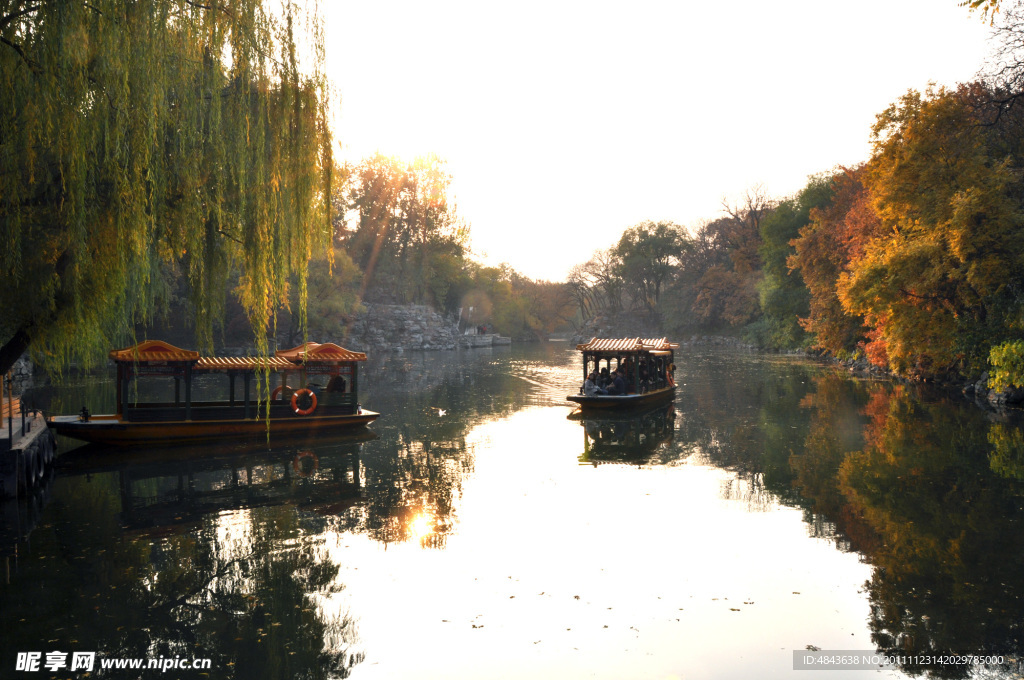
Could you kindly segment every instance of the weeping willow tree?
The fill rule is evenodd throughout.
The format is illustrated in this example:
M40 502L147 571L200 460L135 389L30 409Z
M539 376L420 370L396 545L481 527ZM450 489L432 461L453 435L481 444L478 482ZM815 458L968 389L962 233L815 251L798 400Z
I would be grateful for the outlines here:
M273 9L260 0L0 0L0 296L0 370L5 371L26 350L52 370L76 361L86 364L126 338L136 323L148 321L167 295L168 282L178 275L187 278L199 344L209 349L214 321L222 313L229 272L236 266L243 274L235 291L249 316L258 348L265 353L279 306L289 300L288 277L298 280L300 307L305 306L306 265L315 248L329 248L332 168L322 28L315 1L299 8L288 0Z

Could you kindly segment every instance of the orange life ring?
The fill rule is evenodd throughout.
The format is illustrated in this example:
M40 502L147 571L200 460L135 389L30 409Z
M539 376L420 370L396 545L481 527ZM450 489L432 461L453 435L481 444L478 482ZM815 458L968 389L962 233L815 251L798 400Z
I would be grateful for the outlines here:
M286 385L282 385L284 386L279 386L275 388L271 395L271 400L276 401L281 394L283 390L290 390L291 388Z
M293 469L295 473L302 477L307 477L319 469L319 463L318 458L314 452L310 450L302 450L297 453L293 461ZM312 460L312 468L310 468L303 463L307 460Z
M306 388L302 388L293 393L291 401L291 405L294 411L298 415L310 415L316 409L317 403L317 398L314 392ZM298 406L298 400L299 396L307 393L310 397L311 403L308 408L302 409Z

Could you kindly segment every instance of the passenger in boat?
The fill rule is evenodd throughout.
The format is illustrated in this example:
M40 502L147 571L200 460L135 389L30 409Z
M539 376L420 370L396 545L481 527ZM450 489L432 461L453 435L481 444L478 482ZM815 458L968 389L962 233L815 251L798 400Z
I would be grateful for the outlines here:
M620 368L623 378L626 383L626 393L633 393L637 391L636 376L637 378L637 366L632 356L630 356L625 359L624 365Z
M612 378L610 374L608 366L606 366L601 369L600 374L598 380L598 386L602 388L607 390L612 383Z
M584 395L591 396L608 395L608 391L598 385L599 375L596 370L589 374L583 386Z
M608 388L607 393L610 395L623 395L627 394L627 387L626 382L623 376L624 371L622 367L616 369L613 375L613 380L612 385Z
M347 387L345 379L340 375L333 375L329 381L325 389L327 393L340 392L345 392Z

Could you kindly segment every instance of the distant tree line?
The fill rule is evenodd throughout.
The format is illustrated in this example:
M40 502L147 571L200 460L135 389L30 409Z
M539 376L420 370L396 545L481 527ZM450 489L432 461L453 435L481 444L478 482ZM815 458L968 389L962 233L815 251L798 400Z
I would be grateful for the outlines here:
M1016 5L1000 8L1004 50L994 75L970 84L908 93L878 116L872 131L873 154L866 163L813 176L795 196L772 200L762 189L751 189L738 205L726 205L722 216L687 229L671 223L644 222L627 230L618 243L573 269L568 281L580 317L624 310L647 311L672 333L732 333L768 348L817 348L840 357L863 354L873 363L904 375L926 378L992 372L993 385L1024 385L1024 109L1020 101L1024 88L1024 12Z
M302 338L343 340L349 323L365 304L423 304L452 317L461 317L463 327L485 326L497 333L522 339L538 339L567 326L575 310L564 283L528 279L507 265L487 267L474 260L469 249L471 227L458 214L450 193L452 179L444 160L434 154L409 160L377 154L338 169L332 197L333 247L328 254L314 256L310 264L306 293L307 305L304 320L298 298L301 282L295 278L290 299L279 309L278 339L284 343L300 343ZM245 332L236 311L234 322L229 313L225 324Z

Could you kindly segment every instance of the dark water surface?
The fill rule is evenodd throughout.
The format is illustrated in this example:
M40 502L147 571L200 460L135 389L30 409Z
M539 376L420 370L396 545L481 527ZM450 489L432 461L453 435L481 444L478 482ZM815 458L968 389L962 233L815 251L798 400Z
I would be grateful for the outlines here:
M59 470L29 501L4 505L0 591L0 677L48 677L47 653L67 655L54 677L181 678L700 678L1021 677L1019 655L1024 652L1024 438L1018 425L956 398L920 394L910 387L860 380L803 359L706 350L680 353L675 405L624 419L575 420L563 397L577 389L581 375L571 346L553 343L444 353L415 353L378 359L361 377L363 405L382 413L368 441L339 440L300 446L231 445L122 455L63 442ZM898 653L903 661L883 670L795 671L794 652L810 649ZM94 413L113 408L113 381L94 380L56 392L53 407L75 413L85 401ZM101 659L210 660L208 669L99 670ZM922 667L923 656L948 652L1002 656L1002 664ZM93 676L69 667L74 652L96 652ZM17 659L28 652L41 652L40 671L16 673Z

